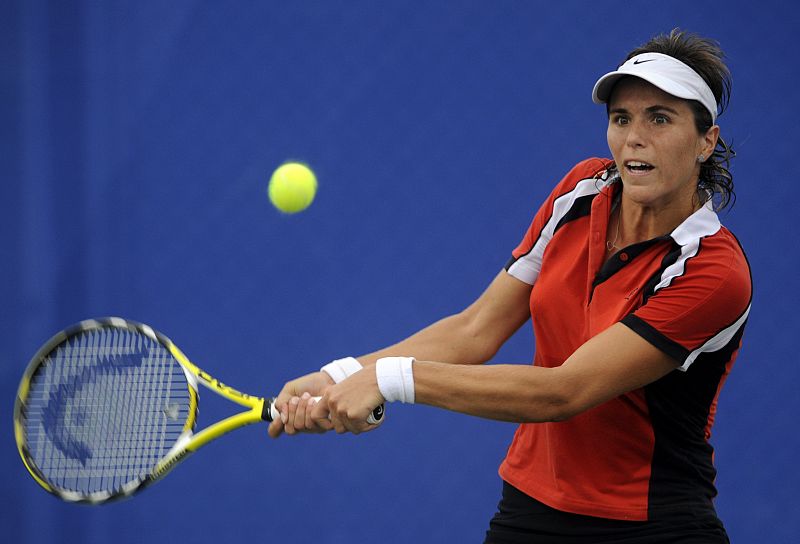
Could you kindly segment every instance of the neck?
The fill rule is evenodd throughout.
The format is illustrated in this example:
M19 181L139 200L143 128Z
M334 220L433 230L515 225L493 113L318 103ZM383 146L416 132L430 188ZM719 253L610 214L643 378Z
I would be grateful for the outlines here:
M660 207L645 206L626 199L623 193L615 215L609 225L609 236L613 246L618 249L633 244L669 234L682 223L701 206L694 198L691 203L681 203ZM612 228L619 233L612 236Z

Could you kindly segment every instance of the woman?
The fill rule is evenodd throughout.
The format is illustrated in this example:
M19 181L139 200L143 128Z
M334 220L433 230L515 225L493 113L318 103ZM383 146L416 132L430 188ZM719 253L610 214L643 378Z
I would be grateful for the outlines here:
M359 358L334 361L320 371L288 383L278 398L282 419L271 424L270 435L303 431L366 432L368 413L382 402L417 402L477 416L521 423L499 472L504 481L503 496L485 539L489 542L725 542L729 541L713 507L715 473L709 439L719 392L737 354L751 301L751 279L745 255L732 233L720 225L715 209L726 206L732 197L732 179L725 166L732 152L720 138L716 118L727 102L731 80L715 43L676 30L635 49L619 69L600 78L593 91L594 102L608 105L607 139L613 160L591 159L579 163L563 178L539 210L507 266L471 306L386 349ZM536 342L534 365L483 365L528 318L532 318ZM324 395L316 405L309 395Z

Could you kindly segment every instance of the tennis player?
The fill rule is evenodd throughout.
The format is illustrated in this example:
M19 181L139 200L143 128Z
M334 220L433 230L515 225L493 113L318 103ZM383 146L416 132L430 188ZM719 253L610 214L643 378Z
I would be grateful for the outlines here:
M593 88L593 100L608 107L607 139L612 159L588 159L571 168L542 205L506 266L472 305L392 346L359 358L340 359L286 385L278 399L282 418L270 426L270 435L308 431L364 432L370 411L383 402L421 403L486 418L521 423L499 471L504 483L503 495L486 535L486 543L553 542L642 542L721 543L729 540L713 506L715 472L709 439L721 388L736 357L751 304L751 278L747 260L736 238L720 224L717 212L733 199L732 177L726 167L733 151L722 141L716 116L727 107L731 78L717 43L676 29L632 51L620 68L601 77ZM508 338L531 317L536 341L534 365L484 365ZM309 395L324 395L316 405Z

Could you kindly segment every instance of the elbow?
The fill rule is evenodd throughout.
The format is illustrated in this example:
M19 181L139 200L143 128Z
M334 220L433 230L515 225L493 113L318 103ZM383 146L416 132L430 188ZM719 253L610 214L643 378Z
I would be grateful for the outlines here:
M578 415L586 410L587 406L582 392L582 388L573 380L562 380L560 386L556 388L556 400L554 403L553 421L566 421Z
M492 329L481 326L473 316L466 312L457 315L461 322L461 330L460 339L462 346L467 347L468 359L470 364L483 364L491 360L497 353L503 345L503 340L495 335Z
M573 382L561 379L556 369L550 369L552 381L546 386L540 389L533 400L529 405L531 409L529 414L530 418L528 422L562 422L570 419L585 411L587 407L583 401L579 390Z
M555 422L559 422L566 421L581 413L583 410L579 408L569 401L563 401L552 406L549 415L548 421Z
M481 365L490 361L496 355L499 350L500 346L495 347L487 345L479 345L471 351L473 355L470 362L473 364Z
M540 406L534 413L530 414L530 418L529 422L560 422L568 420L581 412L571 403L569 399L553 395L543 402L536 403Z

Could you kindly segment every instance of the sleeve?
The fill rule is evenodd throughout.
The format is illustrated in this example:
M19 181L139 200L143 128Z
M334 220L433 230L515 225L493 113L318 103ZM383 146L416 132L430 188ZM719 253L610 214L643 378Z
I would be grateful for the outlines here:
M512 252L511 258L505 266L507 272L523 282L533 285L538 277L541 267L543 253L559 225L575 208L576 202L586 197L592 197L598 193L604 180L601 176L612 162L608 159L592 158L580 162L565 175L538 210L521 242Z
M654 291L639 308L624 318L622 322L652 344L681 363L681 370L687 370L700 354L721 350L739 342L751 307L752 283L749 266L741 248L735 240L716 240L712 238L704 238L702 250L685 262L682 272L666 281L662 279Z

